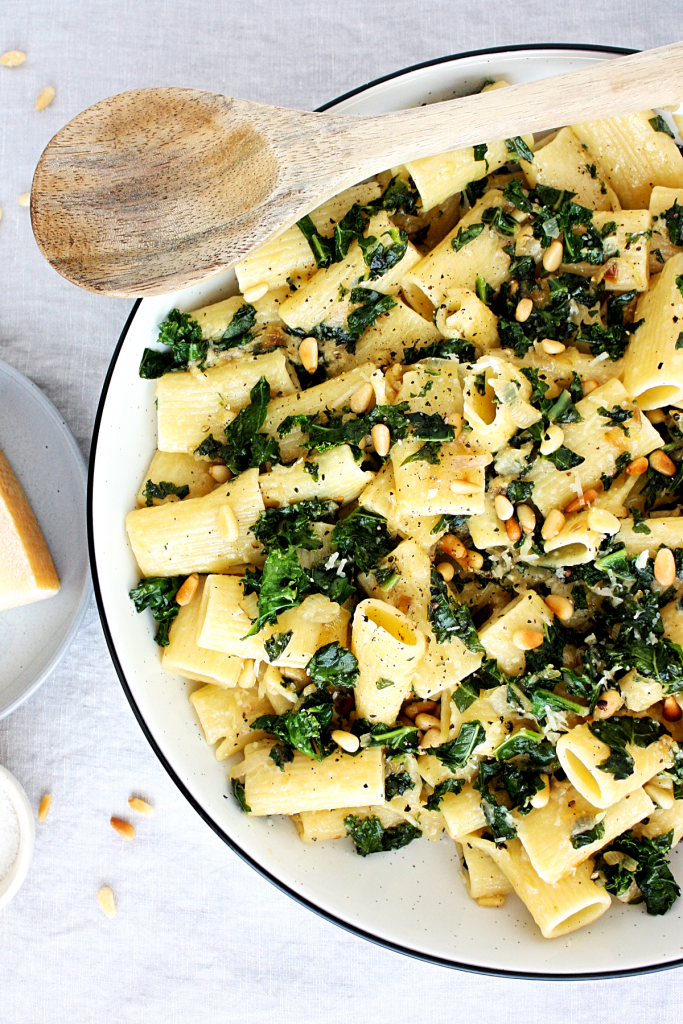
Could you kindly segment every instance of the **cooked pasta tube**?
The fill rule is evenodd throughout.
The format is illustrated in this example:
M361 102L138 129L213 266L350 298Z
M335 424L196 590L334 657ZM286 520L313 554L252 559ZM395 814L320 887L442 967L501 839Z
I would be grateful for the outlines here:
M229 655L199 647L196 641L198 620L206 577L201 576L194 596L188 604L180 608L169 630L169 644L163 648L162 665L164 669L189 679L214 684L228 688L237 685L245 663L241 657Z
M501 670L510 675L517 675L524 670L525 660L523 651L513 643L513 636L520 630L528 630L543 633L545 627L552 623L552 614L540 595L533 591L527 591L520 594L507 605L495 613L479 630L479 636L489 658L495 658Z
M149 500L151 504L161 504L159 499L149 499L145 491L149 483L158 485L163 482L174 484L177 488L188 487L188 496L194 498L202 497L215 489L217 481L209 474L207 462L195 460L193 456L180 453L168 453L157 450L154 454L149 467L142 480L137 496L138 507L146 507Z
M683 351L678 346L683 318L683 296L676 282L683 272L683 254L676 254L667 261L656 283L639 301L636 317L645 321L634 334L626 354L624 370L624 385L643 410L651 410L670 404L681 405L683 401Z
M498 867L488 853L473 846L465 841L460 847L464 864L463 878L469 894L473 899L477 899L494 896L504 896L513 892L512 886L506 877Z
M247 563L254 564L260 560L260 548L250 530L264 508L258 481L258 469L252 469L243 473L233 481L200 498L188 498L182 501L149 508L141 508L131 511L126 518L126 529L133 552L143 576L168 576L196 572L222 572L233 566ZM226 540L219 524L219 511L226 503L233 510L239 526L239 537L233 542Z
M358 660L360 673L355 690L355 699L358 716L375 723L391 724L395 721L402 703L409 692L412 678L425 652L425 636L403 613L376 599L368 599L359 603L354 614L352 629L352 650Z
M384 757L382 748L370 747L353 756L339 750L319 762L295 751L292 761L285 763L283 771L268 757L245 774L245 799L254 816L278 814L292 815L302 812L364 807L371 803L382 803L384 796ZM267 753L273 744L268 741L251 747Z
M223 741L216 750L216 759L223 760L241 750L249 743L257 740L264 735L262 731L253 731L249 724L262 715L273 713L268 699L259 695L257 688L245 689L240 687L229 689L213 685L207 685L192 693L189 698L198 716L207 741L211 746L219 740Z
M278 465L259 477L259 483L264 502L269 507L277 507L315 498L323 500L331 499L343 506L357 498L372 479L372 472L362 470L354 458L351 448L346 444L338 448L315 456L306 463L302 458L287 466ZM306 465L315 467L315 474L308 473Z
M535 808L525 815L513 812L518 835L535 870L544 882L555 883L618 836L652 813L654 805L642 787L632 791L610 806L601 810L592 805L568 782L552 783L549 800L545 807ZM579 845L581 834L590 833L591 829L595 834L594 840Z
M591 879L593 864L592 857L578 865L574 871L553 884L544 882L534 869L524 848L518 839L507 841L504 847L497 847L494 843L476 836L468 836L461 839L463 846L468 844L487 853L508 879L515 892L526 906L545 938L558 938L596 921L610 907L611 899L606 889L598 887Z
M607 759L610 753L610 747L592 734L587 723L574 728L560 738L557 745L557 754L561 765L569 780L582 796L594 806L601 809L609 807L641 787L655 775L673 764L670 739L667 735L646 747L627 745L626 750L634 760L633 774L624 779L618 779L598 766Z
M531 187L540 184L572 192L577 203L596 211L618 209L619 205L615 194L607 184L607 175L592 154L587 151L571 128L565 127L549 139L535 146L533 163L525 160L520 161L525 176Z
M451 838L462 841L462 837L488 826L481 805L481 800L479 792L473 789L471 782L465 786L459 794L446 793L442 799L440 809L444 818L446 831Z

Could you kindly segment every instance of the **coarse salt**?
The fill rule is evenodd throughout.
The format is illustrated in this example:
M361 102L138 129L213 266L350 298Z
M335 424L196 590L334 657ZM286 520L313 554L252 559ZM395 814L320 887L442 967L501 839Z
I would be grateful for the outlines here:
M11 801L6 792L0 786L0 881L7 876L16 860L19 849L20 834L18 817Z

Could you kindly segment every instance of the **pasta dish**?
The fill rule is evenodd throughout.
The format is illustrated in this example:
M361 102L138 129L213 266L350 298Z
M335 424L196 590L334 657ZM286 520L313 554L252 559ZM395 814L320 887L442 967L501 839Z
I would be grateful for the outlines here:
M189 697L208 742L226 765L235 798L248 816L287 815L305 844L341 840L349 855L386 854L417 840L451 842L469 895L483 907L499 907L512 892L522 900L545 938L562 936L601 917L613 898L664 914L680 894L667 855L683 835L683 278L683 162L670 115L648 111L563 128L540 139L524 136L413 161L335 196L235 267L241 293L192 312L173 309L159 327L159 344L141 354L140 376L155 381L159 443L125 524L141 578L131 594L136 610L151 609L164 669L198 684Z

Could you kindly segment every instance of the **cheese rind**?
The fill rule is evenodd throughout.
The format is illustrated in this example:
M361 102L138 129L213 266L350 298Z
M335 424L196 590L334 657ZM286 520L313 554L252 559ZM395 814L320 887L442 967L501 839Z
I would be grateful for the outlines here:
M49 598L59 591L60 583L43 536L34 514L22 489L3 453L0 450L0 611Z

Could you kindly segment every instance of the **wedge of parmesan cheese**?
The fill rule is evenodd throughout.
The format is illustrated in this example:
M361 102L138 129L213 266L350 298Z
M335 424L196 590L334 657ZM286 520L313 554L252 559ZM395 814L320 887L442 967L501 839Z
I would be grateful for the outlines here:
M59 591L60 583L39 525L22 489L3 453L0 450L0 611L49 598Z

